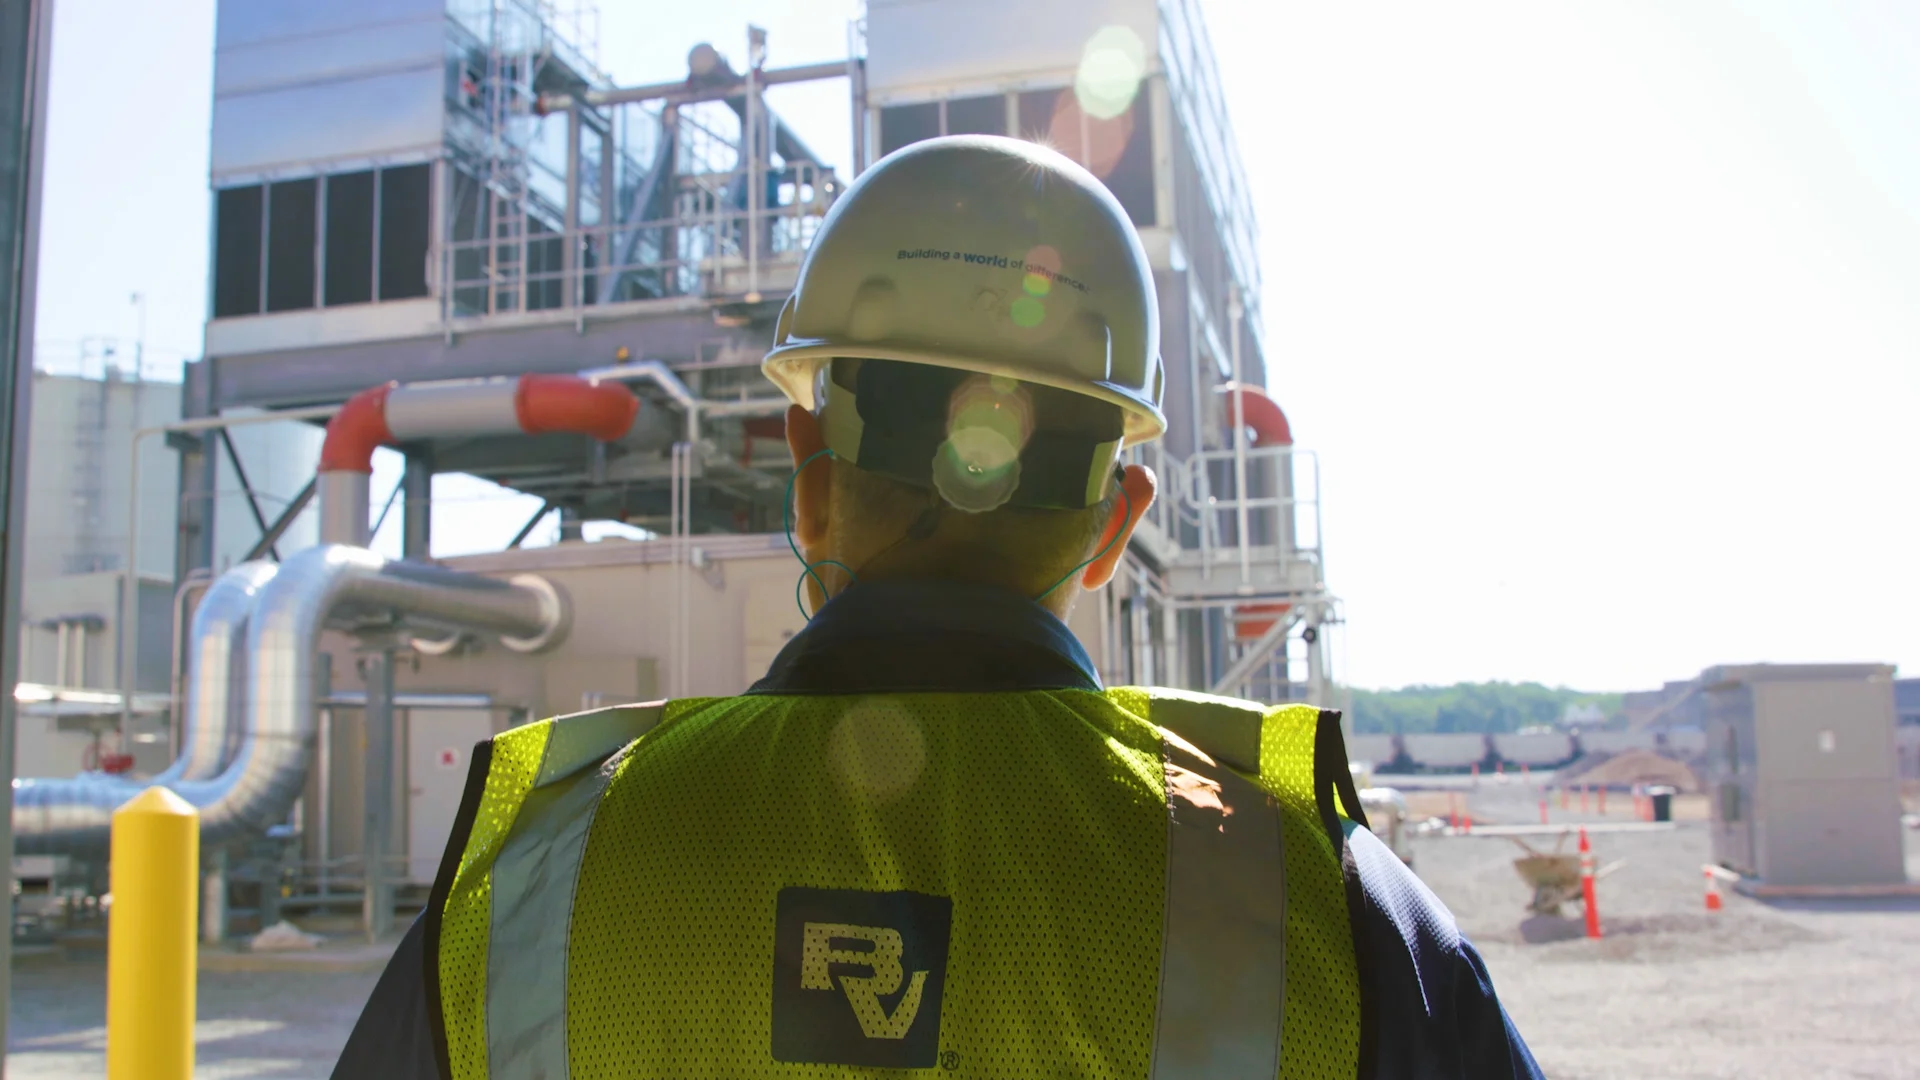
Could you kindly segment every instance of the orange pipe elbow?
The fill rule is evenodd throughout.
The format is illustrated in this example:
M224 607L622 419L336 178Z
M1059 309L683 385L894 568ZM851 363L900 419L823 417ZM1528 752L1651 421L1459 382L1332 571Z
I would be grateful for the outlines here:
M373 452L393 438L384 416L387 397L397 384L390 382L361 391L348 400L328 423L320 457L319 472L357 472L371 474Z
M1229 383L1221 387L1221 392L1227 395L1226 405L1230 424L1237 399L1246 425L1255 432L1253 447L1290 446L1293 441L1288 420L1279 405L1260 388L1250 385Z
M641 401L626 386L618 383L596 383L571 375L522 375L516 389L514 403L519 426L528 434L562 432L586 434L600 441L615 441L626 435L639 411Z

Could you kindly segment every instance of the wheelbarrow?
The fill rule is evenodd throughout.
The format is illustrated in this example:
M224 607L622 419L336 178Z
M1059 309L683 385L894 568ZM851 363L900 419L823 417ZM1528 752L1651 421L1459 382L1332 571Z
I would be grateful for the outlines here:
M1517 837L1508 837L1527 853L1513 862L1520 877L1533 891L1527 910L1537 915L1561 916L1561 905L1580 899L1582 895L1580 855L1562 853L1569 832L1561 832L1552 853L1542 853ZM1625 865L1625 860L1617 860L1596 871L1596 880L1606 877Z

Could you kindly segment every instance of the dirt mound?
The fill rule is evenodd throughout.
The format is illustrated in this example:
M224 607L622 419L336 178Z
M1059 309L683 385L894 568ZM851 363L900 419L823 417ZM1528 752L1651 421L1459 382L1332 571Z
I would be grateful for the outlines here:
M1775 951L1803 943L1831 940L1830 936L1768 914L1697 913L1626 917L1606 916L1603 908L1603 940L1585 941L1582 917L1536 916L1523 921L1515 931L1499 937L1539 947L1538 959L1555 963L1657 960L1664 963L1695 959L1708 959Z
M1638 785L1669 785L1684 793L1698 793L1702 788L1695 772L1682 762L1642 749L1633 749L1614 754L1589 753L1557 773L1556 782L1562 785L1584 784L1623 789Z

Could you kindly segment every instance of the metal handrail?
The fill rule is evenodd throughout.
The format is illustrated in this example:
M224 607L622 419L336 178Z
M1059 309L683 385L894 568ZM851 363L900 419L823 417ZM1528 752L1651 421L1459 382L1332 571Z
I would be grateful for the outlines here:
M1228 485L1224 494L1215 488L1211 466L1233 464L1237 459L1233 450L1203 451L1180 462L1181 478L1172 488L1199 518L1199 548L1203 561L1211 563L1217 551L1272 548L1279 550L1280 558L1318 563L1322 554L1318 462L1315 453L1290 446L1274 446L1246 450L1244 459L1250 464L1269 462L1291 475L1296 459L1304 459L1310 467L1311 495L1286 494L1291 485L1277 486L1271 495L1238 494ZM1241 510L1273 514L1273 544L1254 545L1237 530ZM1310 519L1311 543L1302 542L1302 517Z
M599 290L586 290L584 282L640 276L654 279L658 297L730 295L724 278L731 269L797 265L823 221L831 202L828 170L797 161L778 171L781 201L755 208L731 206L740 184L763 181L765 172L746 168L676 175L675 213L668 217L580 225L524 238L527 247L541 246L544 268L534 271L519 259L499 259L501 240L487 236L441 242L437 256L444 312L449 321L522 311L577 311L602 304ZM632 239L651 233L673 241L635 259L612 258ZM462 296L494 294L464 311ZM552 295L553 302L534 304L542 294ZM753 292L758 284L751 282L741 292ZM748 240L758 235L758 251Z

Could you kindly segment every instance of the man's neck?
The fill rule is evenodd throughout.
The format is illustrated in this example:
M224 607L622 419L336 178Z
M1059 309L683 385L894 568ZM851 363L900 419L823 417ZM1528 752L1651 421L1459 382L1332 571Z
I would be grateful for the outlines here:
M837 594L779 654L767 675L748 692L756 694L849 694L891 692L980 692L1053 689L1100 690L1100 680L1082 646L1056 614L1022 595L1003 589L949 581L884 578L862 581Z

